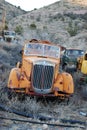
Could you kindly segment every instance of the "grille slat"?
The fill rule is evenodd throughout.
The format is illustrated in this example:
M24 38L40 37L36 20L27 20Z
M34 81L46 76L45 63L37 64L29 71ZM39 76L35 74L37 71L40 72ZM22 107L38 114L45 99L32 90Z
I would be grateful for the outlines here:
M41 89L41 87L42 81L37 79L41 79L42 73L42 67L37 65L34 65L33 76L33 86L35 86L37 88Z
M40 91L44 90L42 91L46 90L51 89L53 81L54 72L54 68L53 64L51 65L44 63L46 64L36 64L38 63L34 64L33 69L33 74L32 72L33 76L33 79L32 83L34 88L39 89L39 91L42 90Z
M44 75L45 79L44 77L44 84L45 88L49 88L49 85L51 88L53 76L53 67L51 66L45 66L45 70Z

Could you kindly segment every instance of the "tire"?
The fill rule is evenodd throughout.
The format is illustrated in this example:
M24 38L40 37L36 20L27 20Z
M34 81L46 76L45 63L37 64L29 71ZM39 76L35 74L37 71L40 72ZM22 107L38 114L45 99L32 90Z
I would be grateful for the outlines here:
M17 93L17 99L22 102L23 101L25 101L26 97L26 95L22 93Z
M85 86L83 86L82 93L82 97L85 99L83 100L87 100L87 87Z
M8 89L7 93L9 101L10 100L13 98L13 94L11 90Z

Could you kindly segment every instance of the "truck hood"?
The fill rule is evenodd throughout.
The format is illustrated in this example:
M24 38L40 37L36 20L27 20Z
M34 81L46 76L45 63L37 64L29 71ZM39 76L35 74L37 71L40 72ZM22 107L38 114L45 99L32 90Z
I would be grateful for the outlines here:
M35 57L27 57L25 58L24 59L24 60L30 63L30 62L33 63L37 61L47 61L51 62L55 64L59 64L60 62L60 60L58 59L53 59L47 58Z

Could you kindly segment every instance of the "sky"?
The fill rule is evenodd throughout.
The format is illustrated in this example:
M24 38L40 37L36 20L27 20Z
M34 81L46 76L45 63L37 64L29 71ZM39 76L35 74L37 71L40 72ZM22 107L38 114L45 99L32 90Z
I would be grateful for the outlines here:
M55 2L60 1L61 0L4 0L12 4L13 5L18 6L16 7L20 6L20 8L26 11L30 11L36 8L37 9L41 8L42 7L46 6Z

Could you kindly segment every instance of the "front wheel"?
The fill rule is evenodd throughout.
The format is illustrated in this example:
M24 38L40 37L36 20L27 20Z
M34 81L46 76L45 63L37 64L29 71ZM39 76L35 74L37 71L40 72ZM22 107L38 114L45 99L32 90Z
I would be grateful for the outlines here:
M82 91L82 97L85 98L83 99L87 101L87 87L85 86L83 86Z
M25 101L26 97L26 95L22 93L18 93L17 95L17 99L22 102L23 101Z
M8 97L9 100L10 98L10 100L16 96L16 93L15 92L8 89L7 93Z

